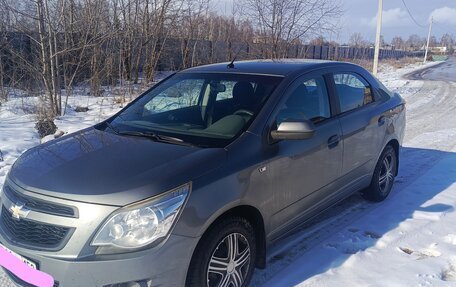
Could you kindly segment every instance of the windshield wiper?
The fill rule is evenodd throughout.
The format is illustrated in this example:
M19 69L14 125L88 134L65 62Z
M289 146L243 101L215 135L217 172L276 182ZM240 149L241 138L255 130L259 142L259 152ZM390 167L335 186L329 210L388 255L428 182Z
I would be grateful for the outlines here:
M105 123L115 134L119 134L119 131L115 128L114 127L110 122L106 121Z
M162 135L161 135L151 132L131 131L125 130L127 131L117 131L117 134L121 135L134 136L143 137L151 139L158 142L168 143L173 144L196 147L196 145L186 142L183 140L179 138Z

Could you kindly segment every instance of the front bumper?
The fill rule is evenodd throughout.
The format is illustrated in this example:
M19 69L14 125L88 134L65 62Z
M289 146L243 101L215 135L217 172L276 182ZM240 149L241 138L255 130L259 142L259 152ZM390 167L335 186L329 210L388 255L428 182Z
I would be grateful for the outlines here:
M163 246L139 252L122 254L117 255L101 256L92 260L75 260L36 255L36 253L32 251L10 245L3 241L2 244L13 251L36 263L40 270L53 276L56 283L54 286L65 287L73 287L108 286L117 284L126 283L122 287L134 282L151 282L150 286L184 286L188 268L193 251L198 241L196 238L171 235ZM21 286L21 282L17 280L14 276L10 276L13 282Z
M43 232L38 234L21 225L18 230L10 226L8 232L3 220L3 216L0 212L0 243L9 249L35 263L38 269L52 276L60 287L93 287L102 287L114 285L118 287L130 287L136 285L122 284L133 282L152 282L148 286L184 286L187 272L193 252L198 242L199 237L190 237L172 234L166 240L154 247L144 250L120 254L97 255L97 248L89 245L98 228L110 214L119 207L107 206L64 200L30 192L13 183L6 181L8 185L21 196L21 200L64 206L74 207L77 212L76 216L69 217L55 215L44 205L39 206L42 210L30 210L25 219L21 219L17 222L36 222L52 226L56 225L71 229L71 233L62 239L62 243L49 249L29 242L42 240L47 234ZM0 201L0 211L10 210L15 204L14 196L1 194ZM28 286L13 276L9 277L20 286ZM17 230L17 238L11 234L11 230Z

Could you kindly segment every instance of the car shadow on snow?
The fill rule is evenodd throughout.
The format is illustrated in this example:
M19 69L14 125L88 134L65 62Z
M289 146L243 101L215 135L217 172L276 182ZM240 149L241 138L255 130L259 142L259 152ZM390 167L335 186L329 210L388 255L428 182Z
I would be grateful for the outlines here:
M454 211L454 207L437 196L444 191L456 181L456 153L437 150L408 147L402 147L401 151L399 172L390 196L383 203L372 203L364 201L359 194L353 195L316 218L295 233L271 248L266 269L255 271L251 286L293 286L341 265L354 254L361 252L373 246L380 248L382 244L377 244L385 234L396 228L402 223L413 218L423 218L431 220L437 220L446 213Z

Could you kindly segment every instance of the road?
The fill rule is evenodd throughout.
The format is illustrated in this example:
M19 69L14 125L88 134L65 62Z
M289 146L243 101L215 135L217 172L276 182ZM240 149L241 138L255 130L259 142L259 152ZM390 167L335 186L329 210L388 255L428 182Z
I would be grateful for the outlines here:
M329 269L343 264L350 256L375 245L387 230L358 230L351 226L363 226L363 221L368 221L374 212L389 213L387 204L373 204L365 201L358 195L354 195L306 225L299 231L272 248L268 258L267 268L263 270L256 270L251 286L289 286L301 284L313 286L314 279L322 275L321 286L334 286L323 277ZM390 203L407 196L408 188L446 157L447 153L456 150L456 58L439 65L407 75L408 80L397 85L399 92L404 91L404 95L407 102L407 125L404 146L402 150L400 172L390 199ZM422 201L416 201L403 208L405 212L411 213L421 205ZM355 235L357 243L352 245L348 248L340 245L341 238L353 240ZM404 218L398 217L388 220L389 226L399 226ZM0 272L0 286L13 287L8 281ZM323 256L318 256L329 247L342 252L327 253ZM355 234L363 232L364 237Z
M407 128L405 143L410 143L419 140L421 135L429 133L441 131L446 132L456 127L456 119L455 115L456 107L456 59L452 58L444 63L433 67L433 68L420 71L408 75L411 80L424 80L424 85L414 97L406 99L413 109L408 111ZM421 140L420 143L423 147L437 147L441 150L449 151L454 146L455 141L450 140L437 144L431 141Z

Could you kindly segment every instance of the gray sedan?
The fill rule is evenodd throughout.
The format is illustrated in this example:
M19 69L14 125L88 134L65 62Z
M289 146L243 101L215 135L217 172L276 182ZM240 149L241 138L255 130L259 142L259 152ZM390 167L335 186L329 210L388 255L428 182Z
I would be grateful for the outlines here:
M44 144L27 151L16 161L7 178L1 195L0 244L20 258L29 268L41 270L55 278L54 286L72 287L77 286L247 286L255 268L265 268L268 247L295 230L311 218L355 192L361 192L367 200L382 201L389 195L398 171L399 151L405 129L405 105L401 96L392 93L363 68L349 63L293 60L275 61L248 61L201 66L176 73L153 87L111 118L95 126ZM30 286L28 279L6 270L7 274L19 285Z

